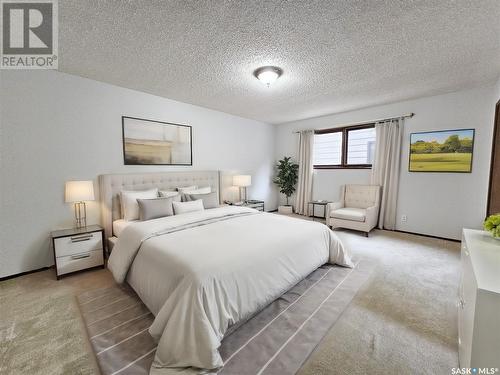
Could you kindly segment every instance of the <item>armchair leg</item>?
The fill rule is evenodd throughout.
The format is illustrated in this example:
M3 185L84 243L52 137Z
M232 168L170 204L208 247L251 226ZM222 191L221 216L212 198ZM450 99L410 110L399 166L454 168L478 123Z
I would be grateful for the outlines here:
M365 237L369 237L369 232L365 232Z

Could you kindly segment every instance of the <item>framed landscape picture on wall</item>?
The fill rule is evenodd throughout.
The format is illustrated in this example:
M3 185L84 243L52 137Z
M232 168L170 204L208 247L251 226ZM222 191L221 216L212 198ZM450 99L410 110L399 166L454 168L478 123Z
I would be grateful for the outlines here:
M191 126L151 120L122 116L123 150L125 165L192 165L192 128Z
M472 164L474 140L474 129L459 129L455 130L449 130L425 132L414 133L410 134L409 172L441 172L470 173L472 169Z

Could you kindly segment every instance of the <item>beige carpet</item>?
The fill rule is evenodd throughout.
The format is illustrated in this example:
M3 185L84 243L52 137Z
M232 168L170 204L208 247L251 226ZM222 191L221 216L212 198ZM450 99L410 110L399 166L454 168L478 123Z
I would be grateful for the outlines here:
M371 278L358 293L299 372L300 375L341 374L448 374L457 364L457 345L456 300L459 276L459 244L451 242L377 230L368 239L354 232L338 231L339 235L358 257L378 265ZM56 281L52 269L0 283L0 374L96 374L97 370L77 308L75 296L85 291L113 285L109 272L105 270L85 272Z
M20 375L35 374L39 375L78 374L86 375L100 374L87 337L75 295L84 290L112 284L112 280L108 271L104 270L86 272L58 281L53 270L48 270L5 281L0 282L0 375Z
M368 239L352 232L336 231L348 247L353 248L353 253L360 258L377 262L378 270L358 293L349 306L299 372L300 375L342 374L451 374L451 367L458 367L457 301L459 278L459 243L385 231L375 231Z

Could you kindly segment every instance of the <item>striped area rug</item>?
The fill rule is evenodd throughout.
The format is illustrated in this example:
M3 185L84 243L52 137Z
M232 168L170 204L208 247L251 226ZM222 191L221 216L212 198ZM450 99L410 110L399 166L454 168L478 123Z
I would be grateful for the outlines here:
M130 287L122 287L118 286L86 292L78 297L79 305L82 312L89 337L103 375L119 374L124 375L133 375L149 374L149 370L154 357L156 344L147 331L155 318Z
M225 364L217 373L226 375L263 374L295 374L339 317L361 286L368 278L373 268L366 261L351 269L328 265L322 266L283 295L225 337L220 348L220 352ZM86 292L78 297L79 303L93 348L103 375L115 375L148 374L155 355L156 344L148 333L148 329L154 318L130 287L114 287Z

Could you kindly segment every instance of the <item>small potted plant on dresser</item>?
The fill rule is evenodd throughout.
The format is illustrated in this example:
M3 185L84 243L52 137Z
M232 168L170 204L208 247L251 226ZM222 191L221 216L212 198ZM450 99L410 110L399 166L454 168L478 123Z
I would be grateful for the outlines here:
M491 234L495 239L500 240L500 213L496 214L494 214L489 216L485 221L483 225L485 230L491 233Z
M277 163L277 169L278 172L276 177L274 178L273 182L279 186L280 192L286 196L286 205L280 205L278 208L278 212L284 214L291 214L293 211L293 207L289 203L289 198L296 190L295 186L298 180L298 173L299 165L291 161L291 157L285 157Z

